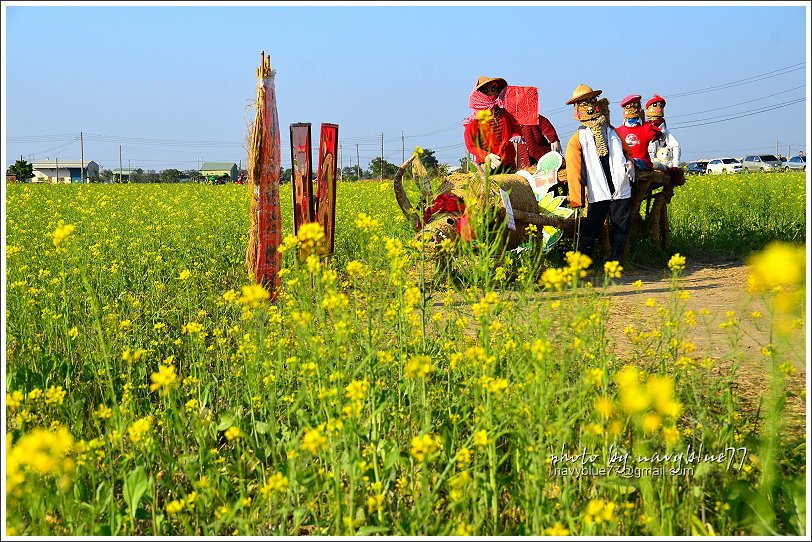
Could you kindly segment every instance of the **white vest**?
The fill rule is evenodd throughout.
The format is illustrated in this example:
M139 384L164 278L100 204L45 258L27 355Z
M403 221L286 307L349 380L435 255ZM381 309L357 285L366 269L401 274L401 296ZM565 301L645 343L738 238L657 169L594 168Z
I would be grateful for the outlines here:
M624 154L620 137L613 128L606 126L606 136L609 153L609 163L612 180L615 187L615 192L611 194L598 154L592 130L582 125L579 129L579 140L581 145L583 161L582 176L588 189L588 201L591 203L608 200L626 199L631 197L631 184L625 169L627 159Z

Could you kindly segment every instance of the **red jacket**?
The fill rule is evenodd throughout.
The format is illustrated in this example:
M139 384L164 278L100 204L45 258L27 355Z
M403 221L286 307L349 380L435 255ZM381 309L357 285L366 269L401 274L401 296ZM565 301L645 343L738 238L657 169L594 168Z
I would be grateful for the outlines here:
M545 116L538 115L538 124L534 125L522 125L521 130L525 143L519 145L519 163L520 167L529 167L531 162L536 163L542 156L551 151L551 144L559 140L555 129L551 123Z
M642 160L651 168L653 167L651 159L648 152L648 147L650 142L660 137L661 130L648 122L646 122L638 126L631 127L624 124L615 129L621 138L629 147L632 157Z
M513 143L509 141L510 137L521 135L521 127L512 115L504 110L500 110L495 115L492 121L483 123L475 120L465 126L464 138L467 149L474 156L477 163L482 164L486 156L490 153L500 156L503 166L516 167L516 157ZM498 135L494 128L498 125L502 132Z

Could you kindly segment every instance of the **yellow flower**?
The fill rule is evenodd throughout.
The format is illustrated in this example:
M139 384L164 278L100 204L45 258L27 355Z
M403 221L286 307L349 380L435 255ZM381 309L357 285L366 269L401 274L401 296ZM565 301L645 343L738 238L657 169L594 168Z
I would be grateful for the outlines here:
M610 418L614 411L614 404L612 400L606 397L601 397L596 400L595 406L595 410L598 415L603 418L606 419Z
M183 500L173 500L168 503L165 508L167 514L173 515L178 513L183 510L185 504Z
M251 285L243 286L241 290L242 292L239 302L246 306L254 308L258 306L269 299L270 299L270 293L260 284L253 284Z
M435 367L431 363L431 357L424 355L414 355L408 361L405 368L405 375L409 378L425 378L430 373L436 371Z
M429 456L439 450L439 438L431 434L427 433L422 435L413 437L411 441L411 455L419 461L423 461Z
M150 415L137 420L127 429L128 435L132 443L139 443L151 428L152 416Z
M160 364L157 372L152 373L151 378L152 383L150 387L150 392L161 389L161 394L165 396L171 387L176 384L177 376L175 372L175 367L172 365L166 365Z
M686 258L678 253L675 253L670 259L668 263L668 268L674 272L678 272L684 270L686 262Z
M58 246L70 236L75 230L75 226L71 224L63 225L61 223L53 233L53 242L54 246Z
M355 225L361 230L365 232L369 232L379 227L380 225L379 221L373 218L362 212L357 215L355 221Z
M275 472L261 489L262 495L267 496L270 494L279 493L285 493L289 486L289 479L280 472Z
M653 433L657 431L661 425L662 421L658 414L650 413L643 416L642 422L643 428L646 433Z
M612 521L616 518L614 512L616 507L615 503L600 499L592 499L588 504L585 512L584 513L584 520L587 525L600 524L606 521Z
M784 243L777 242L769 245L765 250L749 259L751 271L748 280L748 287L751 292L762 292L776 287L792 285L802 286L806 275L805 270L805 251L803 246L794 246Z
M471 461L472 452L466 447L462 447L456 452L455 456L455 460L460 468L461 468L467 464Z
M603 383L603 370L599 368L591 368L586 370L585 381L590 385L596 388L602 387Z
M569 530L562 526L560 522L556 522L553 526L545 529L544 533L548 536L569 536L570 532Z
M620 278L623 268L618 261L607 261L604 265L604 269L606 274L609 278Z
M571 269L576 271L581 270L586 270L591 266L592 262L591 258L587 255L576 252L571 251L566 253L566 259Z
M353 278L363 278L369 275L370 271L369 267L362 262L355 260L351 260L347 265L346 270L349 276Z
M370 385L369 381L365 378L363 381L355 380L346 386L345 396L352 400L357 400L362 401L365 397Z
M664 427L662 431L663 436L664 440L667 444L671 445L675 443L679 440L680 436L679 430L674 427L670 427L666 428Z
M187 269L185 269L180 272L179 277L178 277L180 281L184 281L191 277L191 271Z
M46 393L46 404L50 405L55 404L62 405L64 401L66 395L66 391L60 386L51 386Z
M315 455L327 447L327 439L323 436L322 431L324 427L324 423L316 428L306 430L302 440L302 447L306 450Z
M490 109L479 110L476 114L477 119L481 123L487 123L493 121L493 115Z
M478 431L474 433L473 438L474 444L479 447L486 446L490 442L487 431L483 429Z
M242 439L243 435L239 428L235 426L231 426L225 431L224 435L228 441L237 440Z
M96 417L103 420L109 419L113 413L112 409L101 403L95 412Z

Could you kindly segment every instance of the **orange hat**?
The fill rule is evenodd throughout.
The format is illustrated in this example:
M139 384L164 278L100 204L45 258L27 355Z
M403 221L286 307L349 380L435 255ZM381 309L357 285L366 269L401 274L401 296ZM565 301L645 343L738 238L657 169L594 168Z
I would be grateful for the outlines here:
M491 82L496 82L500 83L503 87L507 86L506 80L502 78L491 78L484 76L480 76L476 82L475 89L479 90L483 86Z
M656 94L653 96L647 101L645 106L647 109L650 105L659 101L662 101L664 106L666 104L666 100L660 96Z
M594 90L590 87L581 83L573 92L571 99L566 102L567 105L571 105L578 102L590 99L599 95L602 93L602 90Z
M641 96L639 95L627 95L620 103L621 107L625 107L628 104L637 101L639 102L641 100Z

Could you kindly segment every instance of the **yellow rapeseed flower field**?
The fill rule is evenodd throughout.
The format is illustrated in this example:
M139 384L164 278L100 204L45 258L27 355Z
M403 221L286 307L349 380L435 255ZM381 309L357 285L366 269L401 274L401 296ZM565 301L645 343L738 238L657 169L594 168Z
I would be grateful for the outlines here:
M490 253L483 242L444 246L448 267L439 267L399 213L390 186L376 182L338 183L335 252L326 258L324 231L310 224L292 236L290 185L282 186L284 229L282 287L273 305L266 290L250 281L245 266L250 188L237 185L6 185L6 533L31 536L428 535L634 536L803 534L804 446L782 430L787 381L796 377L785 339L804 330L803 200L776 196L779 183L798 183L801 176L777 173L754 188L744 184L758 177L690 180L672 200L673 251L657 256L673 287L667 303L633 292L635 305L650 315L645 327L622 324L622 350L607 331L608 285L628 272L617 261L599 265L565 244L550 257ZM734 387L744 312L686 311L681 274L696 252L716 248L753 256L751 291L764 302L756 325L775 326L772 342L761 346L766 391L761 420L755 420ZM707 329L721 326L732 346L723 358L699 339ZM603 275L604 285L586 283Z

